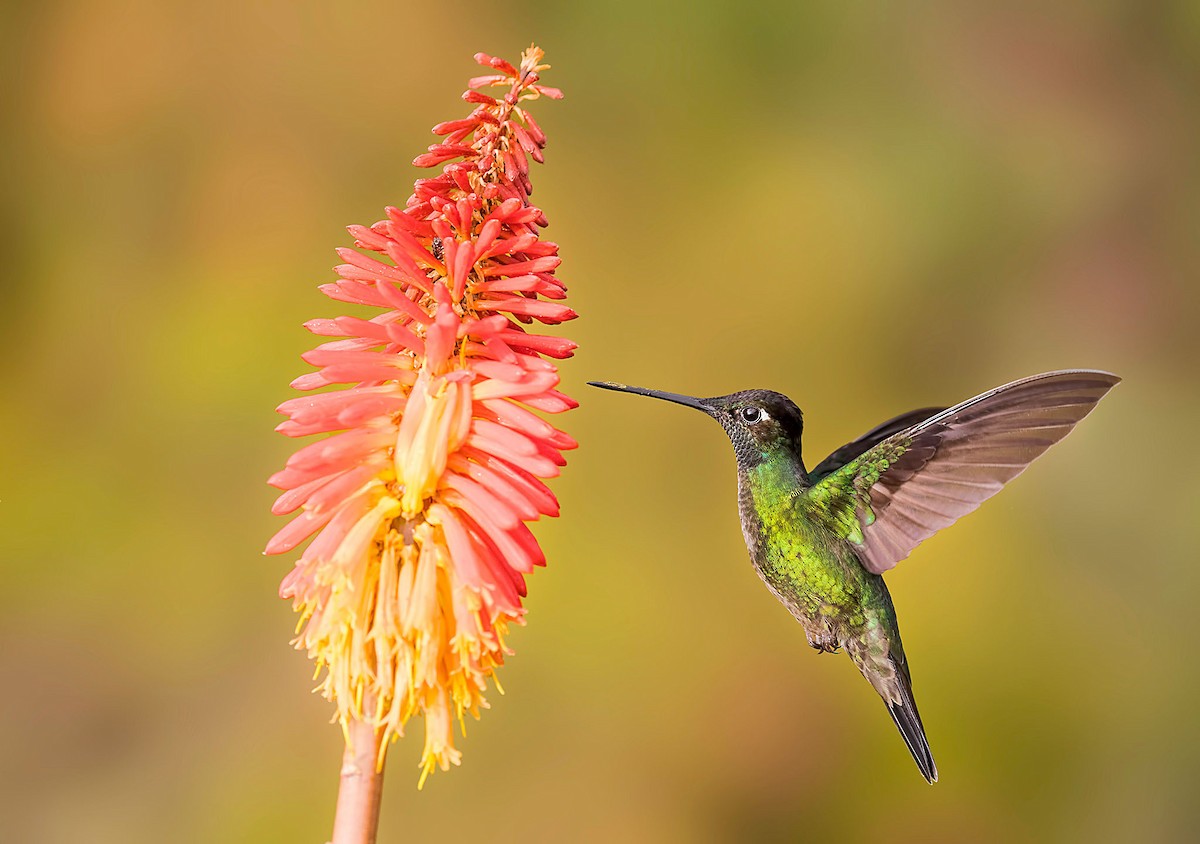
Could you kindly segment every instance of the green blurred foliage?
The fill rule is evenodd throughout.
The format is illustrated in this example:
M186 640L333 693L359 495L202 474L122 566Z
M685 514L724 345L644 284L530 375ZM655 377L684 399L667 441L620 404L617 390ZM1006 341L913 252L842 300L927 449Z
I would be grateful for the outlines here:
M370 223L408 195L431 124L466 113L458 98L479 49L514 58L532 38L544 47L566 100L536 105L551 144L534 178L580 319L566 327L582 348L563 368L566 389L583 403L563 424L583 444L559 481L563 518L537 526L552 564L531 579L530 613L489 714L469 726L464 765L415 791L421 725L391 753L380 840L611 841L1172 841L1196 830L1200 750L1195 622L1198 394L1200 222L1200 14L1195 3L983 4L507 3L62 2L6 4L0 14L0 72L4 336L0 560L3 570L0 808L5 840L28 842L324 841L331 821L341 742L327 703L309 694L311 665L286 645L296 619L274 592L291 561L257 553L282 520L269 515L268 477L296 445L270 431L311 340L299 323L339 312L318 290L350 223ZM942 783L926 786L874 695L843 658L818 658L749 568L736 520L732 455L712 423L672 406L587 390L584 380L603 377L706 395L764 385L790 394L808 411L809 461L889 415L918 405L953 402L1015 377L1072 365L1109 368L1127 379L1077 433L983 510L924 546L890 577Z

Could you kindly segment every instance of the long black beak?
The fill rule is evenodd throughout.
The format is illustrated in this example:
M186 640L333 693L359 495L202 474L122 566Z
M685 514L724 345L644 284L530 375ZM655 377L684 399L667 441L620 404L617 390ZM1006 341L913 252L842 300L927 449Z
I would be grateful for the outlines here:
M650 389L609 382L595 381L589 381L588 384L599 388L636 394L664 400L700 410L711 415L711 408L700 399L685 395Z

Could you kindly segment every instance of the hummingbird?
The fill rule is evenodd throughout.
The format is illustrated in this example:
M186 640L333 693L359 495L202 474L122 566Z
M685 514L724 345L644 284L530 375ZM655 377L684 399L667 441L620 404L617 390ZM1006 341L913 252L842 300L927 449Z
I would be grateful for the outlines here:
M708 399L609 382L587 382L592 386L662 399L699 410L719 422L732 443L736 456L740 521L752 564L770 591L802 625L809 645L821 653L844 651L882 699L925 780L934 783L939 776L913 694L912 680L892 600L882 575L906 558L921 542L978 507L1072 429L1121 378L1097 369L1046 372L1009 383L948 408L928 407L902 414L878 425L807 470L802 455L803 414L794 402L778 392L754 389Z

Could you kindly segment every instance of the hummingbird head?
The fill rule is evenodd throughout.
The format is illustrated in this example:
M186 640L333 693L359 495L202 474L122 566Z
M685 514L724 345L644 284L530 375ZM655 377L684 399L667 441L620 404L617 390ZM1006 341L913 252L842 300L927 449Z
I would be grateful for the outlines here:
M608 382L587 382L592 386L662 399L697 409L716 419L722 426L733 444L739 467L750 468L776 456L790 456L800 463L803 420L801 411L790 399L779 393L767 390L749 390L712 398L700 398Z

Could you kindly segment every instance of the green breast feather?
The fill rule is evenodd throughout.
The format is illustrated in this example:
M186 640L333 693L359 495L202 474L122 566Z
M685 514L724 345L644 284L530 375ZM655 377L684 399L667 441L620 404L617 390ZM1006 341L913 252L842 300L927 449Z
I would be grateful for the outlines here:
M870 519L869 490L881 474L907 447L902 441L858 458L807 490L796 482L795 469L782 461L766 461L746 473L761 534L760 551L755 562L766 580L793 605L793 609L810 618L826 617L853 625L863 625L862 605L869 576L845 541L861 544L863 540L859 518Z

